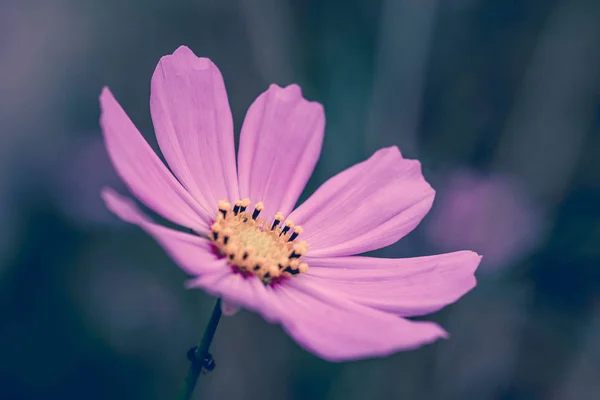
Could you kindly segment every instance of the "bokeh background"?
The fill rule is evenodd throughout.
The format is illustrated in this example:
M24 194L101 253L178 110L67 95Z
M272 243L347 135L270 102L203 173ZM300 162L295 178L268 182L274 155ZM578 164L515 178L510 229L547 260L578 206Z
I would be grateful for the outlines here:
M107 184L125 193L107 158L98 125L100 89L107 84L152 145L156 147L149 112L149 81L158 59L183 44L214 60L224 75L237 129L253 99L271 83L300 83L307 98L324 103L328 124L322 156L304 198L328 177L365 158L379 147L397 145L407 157L421 159L426 177L438 191L434 207L420 226L401 242L374 254L390 257L416 256L470 248L484 255L475 289L458 302L431 317L450 331L451 339L382 359L332 364L304 352L279 328L246 311L221 321L212 349L218 369L203 378L195 395L205 399L426 399L600 399L600 2L595 0L103 0L0 0L0 399L172 399L177 392L187 369L186 350L198 340L215 300L201 292L184 290L185 276L150 237L113 217L100 201L99 189Z

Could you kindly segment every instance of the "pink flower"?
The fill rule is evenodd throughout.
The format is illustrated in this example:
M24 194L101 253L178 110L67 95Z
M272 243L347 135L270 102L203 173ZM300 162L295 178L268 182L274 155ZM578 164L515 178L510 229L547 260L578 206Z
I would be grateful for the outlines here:
M273 85L256 99L249 109L242 128L236 167L232 117L222 76L210 59L196 57L186 46L160 60L151 82L151 112L160 148L173 174L163 165L107 88L100 96L102 110L101 123L108 151L116 170L136 197L163 217L196 233L192 234L157 225L131 202L107 188L102 194L109 208L124 220L138 225L155 238L184 271L195 277L188 283L233 304L258 312L270 323L279 323L301 346L328 360L335 361L387 355L400 350L412 349L448 335L436 323L412 321L404 318L428 314L454 302L477 284L473 275L481 256L469 251L408 259L383 259L353 256L392 244L410 232L430 209L435 193L423 177L419 161L404 159L396 147L379 150L373 156L328 180L299 208L293 209L318 160L323 139L325 118L321 104L306 101L295 84L284 88Z

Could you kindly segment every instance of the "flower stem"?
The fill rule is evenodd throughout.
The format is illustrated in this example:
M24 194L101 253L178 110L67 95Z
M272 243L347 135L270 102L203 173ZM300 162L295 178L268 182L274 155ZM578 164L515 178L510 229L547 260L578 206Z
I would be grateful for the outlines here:
M214 336L222 314L221 305L221 299L218 299L213 309L212 314L203 334L202 338L198 345L188 351L188 357L191 363L180 394L179 400L190 400L199 377L203 370L209 371L214 368L214 362L208 351Z

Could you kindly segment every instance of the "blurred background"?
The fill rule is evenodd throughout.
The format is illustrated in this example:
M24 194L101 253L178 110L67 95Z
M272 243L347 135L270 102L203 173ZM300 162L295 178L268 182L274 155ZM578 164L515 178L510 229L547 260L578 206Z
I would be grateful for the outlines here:
M477 274L479 285L460 301L430 317L450 331L451 339L382 359L336 364L327 363L303 351L279 328L246 311L221 321L212 349L218 369L201 380L196 396L205 399L476 399L600 399L600 2L595 0L136 0L0 0L0 393L1 399L172 399L177 392L188 366L185 353L199 338L215 301L200 291L184 290L185 276L150 237L110 215L99 198L99 189L107 184L126 194L107 158L98 126L100 89L107 84L151 144L156 148L149 110L149 81L158 60L184 43L197 54L212 58L223 72L238 132L248 105L271 83L300 83L307 98L324 103L328 125L321 159L303 198L329 177L385 146L398 145L407 158L418 158L438 195L431 212L413 233L395 245L373 254L388 257L417 256L471 248L485 256Z

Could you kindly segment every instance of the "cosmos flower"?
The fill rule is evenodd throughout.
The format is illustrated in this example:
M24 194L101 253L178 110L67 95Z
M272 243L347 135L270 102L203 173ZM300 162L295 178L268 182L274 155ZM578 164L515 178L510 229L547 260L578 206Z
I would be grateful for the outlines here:
M124 220L138 225L155 238L182 269L193 276L188 287L200 288L231 303L259 313L270 323L279 323L304 348L328 360L337 361L387 355L400 350L413 349L448 335L434 322L414 321L405 318L431 313L455 301L475 286L474 272L481 257L470 251L406 259L382 259L355 255L392 244L413 230L431 207L435 193L423 177L419 161L404 159L397 147L386 148L328 180L298 208L293 209L316 164L322 146L325 119L322 105L305 100L298 85L282 88L274 84L253 102L243 123L236 166L232 117L222 76L210 59L196 57L186 46L161 59L151 81L151 112L158 143L172 174L153 151L106 87L101 94L101 124L111 161L133 194L153 211L193 233L157 225L131 201L106 188L102 194L109 208Z

